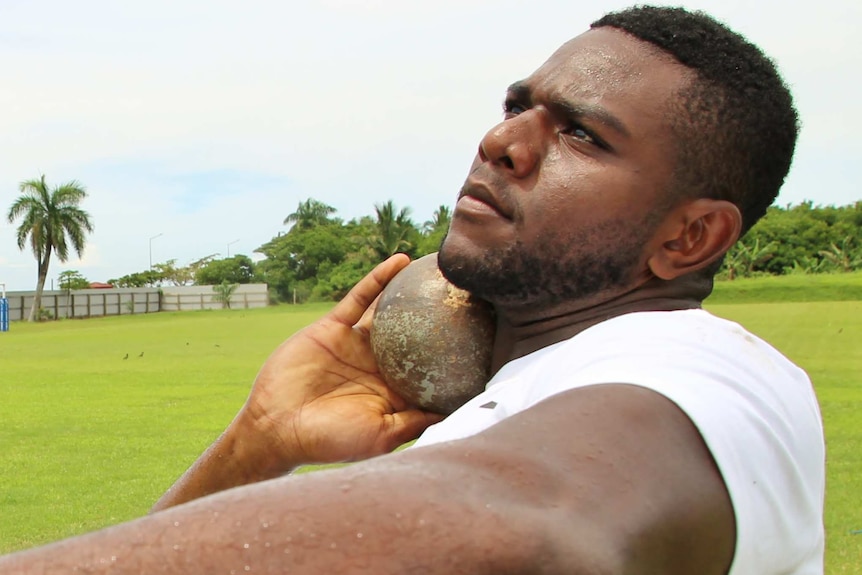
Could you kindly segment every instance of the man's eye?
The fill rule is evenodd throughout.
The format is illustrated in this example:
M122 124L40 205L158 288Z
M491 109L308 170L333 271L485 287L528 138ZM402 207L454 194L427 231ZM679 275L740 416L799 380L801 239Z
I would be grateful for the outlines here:
M582 127L579 125L573 125L566 129L564 133L576 139L592 144L602 146L602 143L594 137Z
M504 118L508 119L518 115L526 111L526 107L516 103L507 102L504 106Z

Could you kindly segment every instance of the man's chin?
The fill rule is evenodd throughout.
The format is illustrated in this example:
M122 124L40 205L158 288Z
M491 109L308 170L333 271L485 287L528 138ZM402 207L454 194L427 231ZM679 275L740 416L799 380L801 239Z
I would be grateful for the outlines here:
M477 251L474 246L474 250L465 249L463 238L458 238L449 233L444 239L440 247L438 254L438 266L443 276L451 283L457 287L470 291L469 287L464 286L462 270L469 266L467 263L471 257L482 257L481 253L476 253L469 255L469 251Z
M492 301L499 290L515 279L503 269L513 247L512 245L501 251L485 246L479 246L463 235L449 232L441 245L438 255L438 267L445 278L456 287L466 290L483 299Z

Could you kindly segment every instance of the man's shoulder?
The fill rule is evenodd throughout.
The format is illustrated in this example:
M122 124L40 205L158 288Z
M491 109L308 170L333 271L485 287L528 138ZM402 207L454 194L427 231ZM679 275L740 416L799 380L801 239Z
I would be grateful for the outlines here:
M766 363L780 366L807 380L803 372L786 356L766 341L737 323L714 315L702 309L636 312L613 317L595 325L562 342L542 349L526 358L528 363L585 363L593 365L608 357L619 363L628 360L648 365L659 359L663 366L669 363L688 366L695 364L695 360L704 361L713 366L724 361L736 363L744 359L755 364Z
M689 310L634 312L609 318L565 340L543 348L508 365L509 370L522 369L526 366L543 365L550 369L555 365L564 365L568 371L574 367L594 366L607 359L624 363L628 361L650 364L653 359L660 358L662 364L673 363L692 364L692 358L704 359L706 355L712 364L723 357L736 362L741 349L757 350L751 360L767 360L793 366L792 362L766 341L750 332L738 323L716 316L702 309Z
M687 310L633 312L613 317L595 325L572 338L575 341L588 341L594 338L603 338L612 337L622 340L632 340L642 344L658 339L688 341L694 343L707 343L717 338L756 337L739 324L715 315L703 309L685 309Z

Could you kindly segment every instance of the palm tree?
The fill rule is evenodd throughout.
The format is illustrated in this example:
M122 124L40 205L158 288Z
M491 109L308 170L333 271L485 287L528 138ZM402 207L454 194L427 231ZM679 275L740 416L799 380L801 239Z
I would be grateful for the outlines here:
M862 250L853 251L853 236L846 236L839 247L835 242L830 242L830 249L818 251L823 258L823 262L829 267L840 272L850 272L862 268Z
M296 211L288 215L283 222L285 224L292 223L296 229L308 229L317 225L328 223L330 221L328 216L336 212L336 209L324 203L309 197L305 202L300 202Z
M38 279L35 298L27 321L34 321L41 306L41 298L49 268L52 252L56 252L58 259L63 263L69 259L69 242L80 258L85 244L85 232L92 232L93 228L89 214L77 206L88 196L84 187L76 181L71 181L49 190L43 174L40 179L27 180L20 183L19 190L22 195L16 199L9 210L7 217L9 223L13 223L16 218L23 217L17 231L17 241L19 249L23 251L29 235L29 242L38 264Z
M427 221L423 224L423 229L427 235L436 231L448 229L451 221L451 211L449 207L445 205L440 205L434 212L431 220Z
M414 248L414 243L410 241L410 235L417 230L409 217L410 208L404 208L397 212L392 199L381 205L375 204L375 208L377 219L375 223L376 233L367 239L368 244L379 259L384 259L397 252L407 252Z
M772 241L761 247L760 244L760 238L756 238L753 244L748 244L744 241L737 242L727 253L723 264L726 271L728 280L733 280L739 277L750 277L754 272L756 267L764 263L773 257L778 246L776 242Z
M212 286L213 294L212 298L214 301L222 303L223 308L230 308L230 303L233 296L240 284L235 283L231 283L226 279L224 279L221 284Z

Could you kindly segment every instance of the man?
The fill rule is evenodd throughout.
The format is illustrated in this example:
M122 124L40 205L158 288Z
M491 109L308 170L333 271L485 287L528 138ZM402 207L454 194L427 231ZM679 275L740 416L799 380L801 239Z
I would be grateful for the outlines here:
M560 49L532 75L509 88L503 121L486 135L459 198L438 262L449 280L493 302L499 319L492 380L484 393L424 433L414 448L332 471L300 476L283 476L304 463L362 459L388 452L441 419L409 407L380 380L368 345L369 307L382 288L408 261L395 255L364 279L328 316L286 341L265 364L243 409L225 432L144 519L7 558L0 572L161 573L600 573L793 574L822 573L824 457L819 411L808 377L765 342L699 309L722 255L773 201L790 165L798 125L789 94L769 61L754 47L707 17L673 9L637 8L606 17Z

